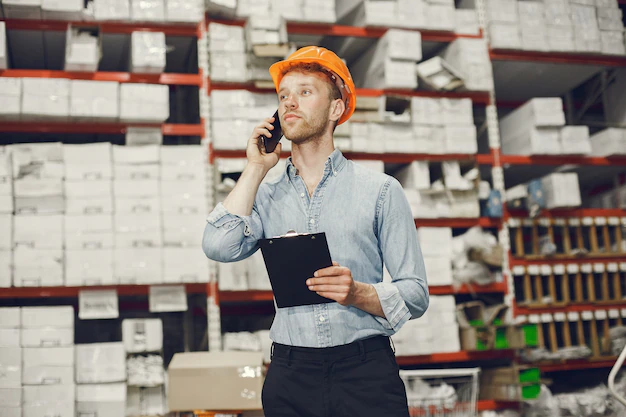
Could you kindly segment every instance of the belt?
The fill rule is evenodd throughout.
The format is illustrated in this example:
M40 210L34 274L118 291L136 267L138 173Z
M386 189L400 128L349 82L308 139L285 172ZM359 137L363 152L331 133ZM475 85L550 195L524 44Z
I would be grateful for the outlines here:
M382 336L378 336L353 342L348 344L323 348L298 347L274 343L272 345L272 356L287 358L290 360L323 360L334 359L334 360L356 356L363 355L368 352L386 349L392 350L389 337Z

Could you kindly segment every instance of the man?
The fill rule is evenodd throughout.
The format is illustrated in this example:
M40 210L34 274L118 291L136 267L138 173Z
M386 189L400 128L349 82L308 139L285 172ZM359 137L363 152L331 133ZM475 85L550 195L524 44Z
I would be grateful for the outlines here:
M203 249L209 258L222 262L238 261L249 256L258 249L258 239L285 234L289 230L312 233L325 232L334 266L317 271L307 282L310 290L337 302L277 309L270 335L273 341L273 357L263 389L263 404L266 417L369 416L408 417L406 394L389 339L408 319L420 317L427 310L429 297L424 267L411 210L400 185L393 177L368 170L346 159L333 145L333 128L349 119L354 111L356 99L355 87L347 67L333 52L319 47L305 47L269 68L281 103L278 112L285 139L292 141L292 153L284 173L274 182L260 184L268 171L277 164L281 150L280 143L273 153L265 154L262 137L270 137L273 119L269 118L255 128L247 144L247 165L234 189L209 215L203 239ZM383 261L394 280L383 283Z

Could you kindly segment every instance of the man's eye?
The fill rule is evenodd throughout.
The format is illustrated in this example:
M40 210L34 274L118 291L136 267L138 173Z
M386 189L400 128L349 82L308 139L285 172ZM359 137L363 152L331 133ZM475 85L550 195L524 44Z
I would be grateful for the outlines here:
M279 97L279 101L280 99L281 101L287 98L286 97L285 95L280 95Z
M305 95L307 95L311 93L311 91L309 90L303 90L302 94Z

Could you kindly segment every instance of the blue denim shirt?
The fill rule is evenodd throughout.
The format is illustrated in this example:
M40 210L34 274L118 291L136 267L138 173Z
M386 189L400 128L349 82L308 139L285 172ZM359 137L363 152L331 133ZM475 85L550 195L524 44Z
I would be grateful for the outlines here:
M240 261L258 250L258 239L283 235L291 229L301 233L325 232L332 260L350 269L354 280L372 284L377 292L386 318L378 317L356 308L335 303L277 309L269 336L275 342L292 346L315 347L336 346L379 335L391 336L408 320L422 316L428 306L429 297L424 264L410 207L400 184L395 178L369 170L346 159L339 150L334 150L327 160L323 176L313 195L309 197L305 184L289 157L285 173L273 182L260 184L250 217L230 214L220 202L208 217L203 239L203 250L208 257L219 262ZM392 282L383 282L383 261L392 278Z

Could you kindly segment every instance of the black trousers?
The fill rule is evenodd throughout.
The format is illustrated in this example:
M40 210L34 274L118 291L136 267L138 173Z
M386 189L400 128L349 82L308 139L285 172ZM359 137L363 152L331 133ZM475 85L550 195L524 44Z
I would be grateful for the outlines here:
M385 337L376 337L345 345L327 348L304 348L273 344L272 360L267 373L262 395L265 417L409 417L405 387L399 376L399 371L389 339Z

